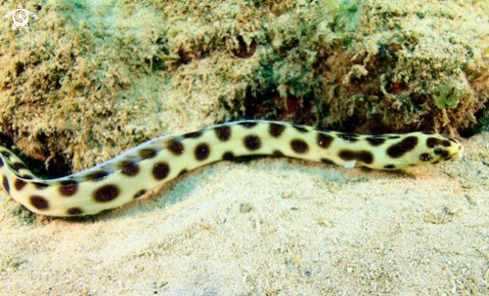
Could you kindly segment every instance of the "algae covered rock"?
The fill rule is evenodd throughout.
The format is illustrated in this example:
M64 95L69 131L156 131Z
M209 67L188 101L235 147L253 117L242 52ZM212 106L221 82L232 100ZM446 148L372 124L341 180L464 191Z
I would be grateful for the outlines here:
M479 114L479 120L483 117L482 110L488 99L489 63L488 4L482 1L463 2L449 1L345 1L340 6L340 10L335 20L335 32L342 35L343 46L347 49L338 54L342 58L330 62L344 69L336 77L344 82L334 94L327 96L326 100L334 106L333 113L346 114L350 117L358 118L372 129L391 129L405 131L411 129L427 130L432 129L455 133L467 127L475 121L475 115ZM343 104L346 99L351 105Z
M434 130L455 134L483 121L486 116L483 110L489 96L489 38L488 5L486 1L398 1L376 0L348 1L120 1L115 4L95 1L70 1L58 0L40 4L26 4L26 8L38 14L39 20L31 20L29 32L12 31L10 22L4 18L0 24L0 82L1 132L28 156L41 161L58 174L90 167L144 141L163 134L189 131L221 121L245 118L286 120L350 132L377 133ZM17 3L11 2L1 7L3 15L15 8Z

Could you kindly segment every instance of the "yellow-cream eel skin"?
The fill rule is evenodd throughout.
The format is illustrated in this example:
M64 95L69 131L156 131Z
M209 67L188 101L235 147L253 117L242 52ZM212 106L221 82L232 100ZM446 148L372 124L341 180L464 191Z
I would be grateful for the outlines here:
M236 157L252 155L262 155L281 156L339 165L346 168L361 167L384 170L396 170L411 166L434 164L462 156L463 147L457 140L440 134L419 132L403 134L361 135L319 130L311 127L276 121L244 120L212 126L195 132L161 137L142 144L100 165L69 176L47 180L36 177L13 152L0 145L0 179L6 192L15 200L33 212L48 216L68 216L93 215L105 210L116 208L133 200L147 192L190 170L221 160L230 160Z

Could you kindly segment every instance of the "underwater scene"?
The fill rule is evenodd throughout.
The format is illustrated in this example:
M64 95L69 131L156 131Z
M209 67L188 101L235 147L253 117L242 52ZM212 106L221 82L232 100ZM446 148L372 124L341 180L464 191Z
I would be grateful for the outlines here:
M489 244L489 112L489 1L323 0L140 1L50 0L46 1L4 1L0 3L0 286L1 295L452 295L487 295L487 248Z

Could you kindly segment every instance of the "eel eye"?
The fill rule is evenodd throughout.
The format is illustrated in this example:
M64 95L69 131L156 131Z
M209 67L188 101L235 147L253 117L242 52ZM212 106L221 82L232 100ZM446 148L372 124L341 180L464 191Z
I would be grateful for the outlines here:
M444 158L446 158L450 156L450 153L448 151L444 150L441 148L435 148L434 151L435 154L440 156Z
M445 147L450 147L451 146L451 142L447 140L443 141L442 140L441 145Z

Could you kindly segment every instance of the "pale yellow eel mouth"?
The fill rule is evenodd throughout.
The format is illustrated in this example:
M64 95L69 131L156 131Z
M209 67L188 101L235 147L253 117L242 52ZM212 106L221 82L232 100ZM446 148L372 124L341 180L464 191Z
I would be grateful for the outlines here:
M14 153L0 145L0 179L6 192L15 200L33 212L48 216L68 216L93 215L105 210L116 208L131 201L149 191L190 170L221 160L229 160L239 156L261 155L283 156L339 165L346 168L367 167L372 169L393 170L419 165L434 164L457 157L461 158L463 154L463 147L457 140L437 134L418 132L404 134L368 135L360 135L329 131L321 131L311 127L282 122L251 120L244 120L216 125L191 133L161 137L142 144L109 161L84 171L61 178L46 180L36 177Z

